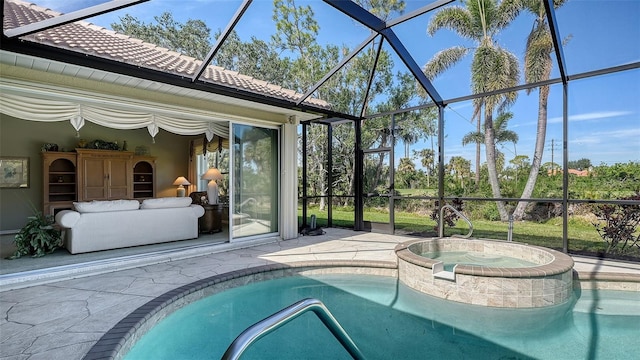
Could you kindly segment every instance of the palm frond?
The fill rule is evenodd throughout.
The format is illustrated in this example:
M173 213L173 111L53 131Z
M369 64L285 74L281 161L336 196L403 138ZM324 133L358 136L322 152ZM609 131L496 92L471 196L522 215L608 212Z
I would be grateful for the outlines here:
M476 50L472 64L472 89L475 94L494 91L516 86L519 80L519 67L517 57L508 51L496 46L486 41L483 45ZM503 109L514 103L518 93L512 92L511 93L492 95L485 98L486 112L492 112L499 107Z
M541 81L549 78L552 66L552 61L551 54L553 50L553 44L550 32L546 23L537 22L535 27L528 36L524 60L525 82L529 83Z
M519 14L523 7L523 0L504 0L497 6L497 16L495 24L496 30L500 30L506 28Z
M513 131L509 130L503 130L505 131L496 132L495 141L496 144L500 143L509 142L516 144L518 142L519 138L518 134Z
M470 49L460 46L456 46L441 51L434 55L435 56L424 65L423 71L428 78L432 80L457 63L465 56L469 53Z
M469 144L475 144L480 143L480 144L484 143L484 134L481 132L471 132L467 134L462 138L462 145L465 146Z
M512 116L514 116L512 112L503 112L498 114L498 115L494 121L494 127L498 130L505 130L509 121L514 117Z
M432 37L439 29L448 29L453 31L464 38L473 39L477 39L477 34L474 34L472 30L472 23L473 23L471 15L467 9L459 6L455 6L444 8L438 11L430 21L427 27L427 33Z

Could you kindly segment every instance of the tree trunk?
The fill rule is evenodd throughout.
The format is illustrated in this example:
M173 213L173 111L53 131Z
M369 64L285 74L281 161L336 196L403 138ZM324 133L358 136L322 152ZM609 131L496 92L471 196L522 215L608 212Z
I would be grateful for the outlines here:
M356 194L355 190L355 186L356 176L355 178L356 170L356 165L357 161L353 161L352 164L352 171L349 177L349 186L350 192L356 196L362 196L362 194ZM349 202L349 198L345 197L343 202L343 206L346 207L350 205ZM354 157L359 155L357 155L354 151Z
M387 153L379 153L375 176L373 180L372 184L374 187L374 189L365 189L365 191L369 190L369 192L375 190L375 189L379 184L380 179L382 175L383 166L384 162L384 155ZM385 133L382 137L380 144L380 147L385 147L388 140L388 135Z
M492 113L486 110L485 115L485 122L484 126L485 132L485 140L486 158L490 183L492 190L493 198L501 198L501 193L497 170L496 161L495 136L495 131L493 127ZM496 201L497 206L501 221L508 221L508 214L505 205L503 201Z
M540 87L539 100L539 109L538 116L537 133L535 149L532 164L527 182L522 193L521 198L531 198L537 179L542 162L543 153L546 140L547 112L549 90L549 86ZM513 214L514 220L518 221L522 220L528 202L524 201L519 201Z
M475 180L476 190L479 186L480 178L480 160L481 144L480 142L476 142L476 151L475 168L476 166ZM477 122L477 133L480 133L481 129L481 120L480 122L481 117L482 116L478 115Z

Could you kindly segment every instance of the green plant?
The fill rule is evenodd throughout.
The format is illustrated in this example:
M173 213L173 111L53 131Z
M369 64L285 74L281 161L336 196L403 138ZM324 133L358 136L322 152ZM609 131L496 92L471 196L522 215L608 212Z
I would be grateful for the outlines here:
M600 221L593 224L601 237L607 244L606 252L623 254L632 250L635 248L640 249L640 235L636 230L640 222L640 212L637 205L619 204L607 204L596 207L594 212ZM633 196L622 198L622 200L633 200L640 201L640 192Z
M40 212L36 211L34 215L27 218L30 220L27 223L14 238L14 242L17 248L16 252L8 259L16 259L28 255L35 257L41 257L54 251L62 246L62 241L61 232L57 229L53 227L54 221L52 215L44 215Z
M457 214L449 209L445 209L443 213L443 221L444 225L451 227L455 226L458 219L459 218ZM436 200L434 209L432 211L431 215L431 219L436 222L434 229L438 234L439 230L439 222L440 214L439 201ZM450 205L454 207L458 211L462 212L464 204L462 200L458 198L453 198Z

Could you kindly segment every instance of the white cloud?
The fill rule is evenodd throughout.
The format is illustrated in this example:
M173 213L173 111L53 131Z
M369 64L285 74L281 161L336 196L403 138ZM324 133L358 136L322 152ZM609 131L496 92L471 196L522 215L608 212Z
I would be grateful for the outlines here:
M594 120L625 116L633 114L633 112L629 111L605 111L601 112L596 112L580 114L570 115L569 118L569 122L573 122ZM562 123L562 117L553 117L548 120L548 123Z

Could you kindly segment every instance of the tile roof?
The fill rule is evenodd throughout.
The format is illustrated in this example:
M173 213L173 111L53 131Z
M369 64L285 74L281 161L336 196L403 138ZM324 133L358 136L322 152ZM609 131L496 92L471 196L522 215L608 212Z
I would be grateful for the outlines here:
M22 39L60 48L104 58L185 77L192 77L201 65L202 61L138 39L83 21L71 23L22 37ZM295 101L301 98L301 94L289 89L247 76L217 66L209 65L203 73L200 79L207 82L289 101ZM14 28L62 15L61 13L19 0L4 0L4 7L3 30ZM317 107L328 109L329 104L321 100L309 98L303 103Z

